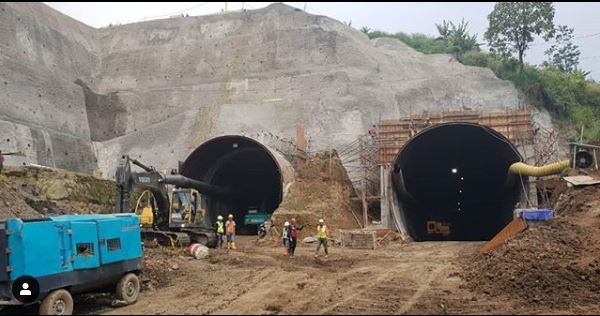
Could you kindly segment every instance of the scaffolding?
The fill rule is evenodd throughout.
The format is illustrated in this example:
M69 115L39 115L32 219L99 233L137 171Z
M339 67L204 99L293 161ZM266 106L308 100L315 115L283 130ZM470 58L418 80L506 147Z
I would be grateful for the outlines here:
M452 111L431 113L425 112L398 119L382 120L375 126L376 130L362 135L355 140L339 150L339 155L349 174L363 207L363 228L369 226L376 217L372 215L374 207L380 210L379 220L384 227L394 227L400 232L398 220L388 213L392 207L387 204L391 193L389 189L391 184L387 176L398 154L406 142L425 129L438 124L452 122L463 122L483 125L492 128L507 138L522 154L526 160L535 159L535 162L545 163L556 153L558 136L555 131L532 124L531 112L525 108L502 112ZM531 188L525 194L528 202L528 196L532 193Z

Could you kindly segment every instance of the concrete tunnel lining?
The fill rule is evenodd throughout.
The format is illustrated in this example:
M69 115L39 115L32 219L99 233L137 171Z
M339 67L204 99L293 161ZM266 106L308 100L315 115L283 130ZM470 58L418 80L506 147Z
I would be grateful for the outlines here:
M256 225L244 225L244 217L249 209L257 208L260 213L265 213L270 215L277 209L283 198L289 177L290 165L284 158L257 141L243 136L228 135L211 139L201 145L192 152L183 163L181 170L182 175L214 185L219 185L231 188L235 195L226 197L204 196L203 204L207 212L207 218L213 224L219 214L226 218L229 213L233 214L240 234L256 234Z
M446 123L430 127L422 131L406 143L395 159L392 177L397 197L401 206L401 212L408 234L415 240L489 240L507 224L512 220L514 207L521 197L523 184L517 175L507 174L510 164L523 160L517 150L504 136L490 128L481 125L468 123ZM450 223L450 236L427 233L427 221Z

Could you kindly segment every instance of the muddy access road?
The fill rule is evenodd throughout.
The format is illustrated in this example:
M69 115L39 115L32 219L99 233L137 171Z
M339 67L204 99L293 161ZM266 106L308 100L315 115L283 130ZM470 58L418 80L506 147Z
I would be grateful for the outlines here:
M314 258L314 246L301 245L294 260L283 254L283 249L274 245L256 244L253 238L240 238L238 251L213 251L209 260L192 260L185 257L177 257L170 260L166 268L176 268L177 275L171 279L168 286L144 291L136 304L119 308L110 308L83 306L82 312L114 314L383 314L426 313L498 313L502 302L494 302L475 297L470 293L460 289L458 256L478 250L482 243L448 242L434 242L395 244L374 251L333 248L328 258Z

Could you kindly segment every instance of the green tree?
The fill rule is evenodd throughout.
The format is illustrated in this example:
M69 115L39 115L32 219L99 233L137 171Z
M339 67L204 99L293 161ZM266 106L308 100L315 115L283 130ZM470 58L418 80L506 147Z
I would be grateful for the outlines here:
M472 50L479 51L479 45L477 41L477 34L470 35L468 31L468 23L463 18L457 27L453 22L444 20L441 24L436 24L440 37L437 39L444 41L446 45L458 57L462 56L465 53Z
M554 32L554 8L551 2L497 2L493 10L488 16L489 26L484 35L490 46L490 50L494 53L499 53L504 56L517 54L519 63L519 71L522 72L524 64L523 59L525 52L529 47L529 43L533 42L535 35L541 36L546 40L552 37Z
M368 26L364 26L360 29L361 33L362 31L363 33L368 35L371 31L371 28L367 27Z
M544 66L552 66L557 68L562 71L569 72L575 71L579 63L579 58L580 54L579 47L572 42L574 29L562 24L555 29L555 38L556 42L548 49L544 52L550 59L544 63Z

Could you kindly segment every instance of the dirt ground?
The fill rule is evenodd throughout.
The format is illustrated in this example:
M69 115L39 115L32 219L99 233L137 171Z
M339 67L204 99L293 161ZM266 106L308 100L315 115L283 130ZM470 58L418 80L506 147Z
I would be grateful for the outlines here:
M475 251L482 243L465 243L461 242L394 244L378 250L354 250L333 248L328 258L314 258L314 246L303 245L299 247L296 259L291 259L283 255L283 249L272 245L257 245L252 237L244 237L239 242L239 250L230 252L215 250L209 260L195 260L177 257L176 263L180 275L172 278L168 286L145 291L137 304L107 311L107 314L338 314L441 313L447 311L445 301L453 297L473 302L471 293L458 289L459 281L456 260L461 253ZM476 302L479 312L482 302Z
M600 186L569 188L559 182L554 189L548 206L556 210L559 217L547 223L534 225L490 254L484 255L478 252L485 242L391 242L376 250L360 250L331 247L329 257L314 258L314 245L300 244L295 259L287 258L277 240L264 239L258 242L254 236L237 236L238 251L211 250L209 259L195 260L184 249L152 248L144 250L141 297L137 303L129 306L118 306L110 294L95 294L75 296L75 313L80 314L571 314L600 314ZM95 190L98 185L105 190L112 190L112 183L90 178L52 172L17 169L7 173L0 183L0 215L28 217L57 211L67 213L77 210L109 209L113 202L101 199ZM316 213L324 207L316 200L301 207ZM352 194L344 189L340 195L326 202L351 198ZM347 211L351 204L344 204L337 212ZM310 189L297 192L314 194ZM329 181L312 178L316 183ZM287 202L301 203L303 198ZM32 307L24 313L36 313Z
M195 260L177 256L166 265L170 281L165 286L144 291L136 304L118 308L111 308L109 299L102 301L80 300L76 307L76 312L83 313L128 314L401 314L474 314L547 313L562 310L558 308L540 309L476 291L472 291L464 287L462 257L477 253L483 242L444 242L396 243L377 250L356 250L333 248L329 258L314 258L314 246L301 245L296 258L290 259L283 255L283 249L269 245L257 245L250 236L239 241L241 248L237 251L213 251L209 260ZM154 251L151 255L154 259L163 255Z
M591 186L580 188L564 188L556 199L555 209L558 216L544 224L530 223L529 229L517 236L499 249L487 255L475 254L463 258L465 286L471 290L511 301L515 305L529 306L533 312L546 313L551 312L600 314L600 244L600 186Z
M241 238L239 251L213 251L209 260L193 260L178 254L159 265L171 269L161 277L170 281L145 290L139 302L134 305L112 309L94 309L112 314L401 314L600 314L600 245L600 186L578 189L565 189L556 200L557 218L545 224L531 225L529 229L490 254L485 255L478 253L484 242L448 242L392 243L375 251L332 248L329 258L314 258L314 245L301 245L296 259L290 259L283 255L283 250L272 242L256 243L252 237ZM164 260L165 253L154 251L149 254L151 260Z

